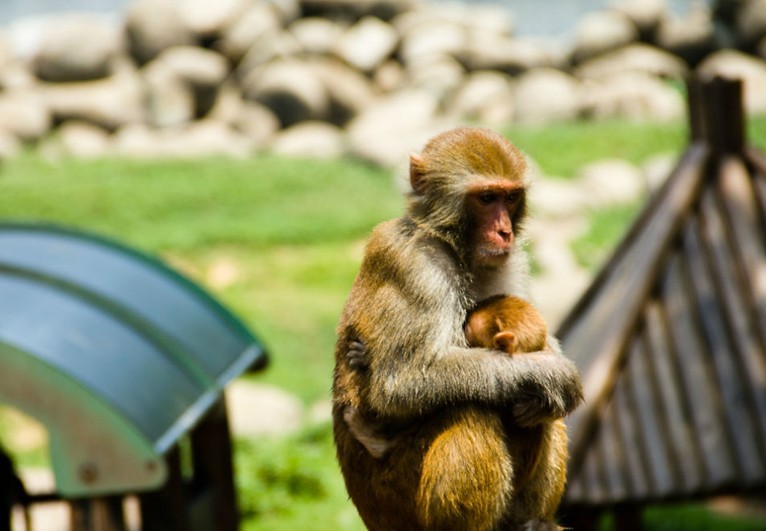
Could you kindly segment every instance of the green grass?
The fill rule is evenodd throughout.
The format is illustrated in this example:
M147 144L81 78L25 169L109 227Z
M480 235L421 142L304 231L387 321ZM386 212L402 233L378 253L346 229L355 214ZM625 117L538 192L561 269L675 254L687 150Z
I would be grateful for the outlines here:
M329 397L335 322L360 263L364 239L377 222L399 215L404 205L391 174L353 161L307 161L261 156L246 160L208 159L198 161L64 160L51 165L32 153L0 165L0 219L38 219L67 224L104 234L163 257L209 289L251 327L270 350L271 364L266 372L248 378L277 385L301 397L307 405ZM283 438L236 442L237 479L245 530L309 530L323 528L357 531L362 527L347 497L335 462L329 425L323 424ZM581 165L603 158L622 157L637 163L653 154L682 151L686 134L682 125L608 123L570 123L550 128L509 128L504 131L548 173L565 178L573 176ZM590 231L576 244L576 251L594 268L622 237L638 206L630 211L619 209L593 213ZM664 507L646 518L682 522L682 527L655 527L659 529L699 529L709 513ZM761 147L766 146L766 117L750 123L750 138ZM216 281L214 272L221 262L234 266L235 274L226 282ZM37 463L40 456L31 453L22 463ZM0 422L0 438L8 426Z

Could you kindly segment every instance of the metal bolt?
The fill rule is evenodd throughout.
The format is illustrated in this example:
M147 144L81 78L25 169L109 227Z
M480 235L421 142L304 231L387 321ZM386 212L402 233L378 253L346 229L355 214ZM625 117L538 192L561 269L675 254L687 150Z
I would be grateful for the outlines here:
M87 484L92 484L97 480L98 476L98 468L94 463L87 462L80 465L78 472L79 477L81 481Z

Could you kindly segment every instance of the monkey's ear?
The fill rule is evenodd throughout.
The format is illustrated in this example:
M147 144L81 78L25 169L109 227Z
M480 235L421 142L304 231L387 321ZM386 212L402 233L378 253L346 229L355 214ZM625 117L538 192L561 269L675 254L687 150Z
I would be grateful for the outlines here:
M509 331L500 331L493 338L493 343L495 348L508 354L514 354L517 348L518 342L515 334Z
M425 162L423 157L417 154L410 154L410 182L414 192L419 195L423 195L426 189L425 174Z

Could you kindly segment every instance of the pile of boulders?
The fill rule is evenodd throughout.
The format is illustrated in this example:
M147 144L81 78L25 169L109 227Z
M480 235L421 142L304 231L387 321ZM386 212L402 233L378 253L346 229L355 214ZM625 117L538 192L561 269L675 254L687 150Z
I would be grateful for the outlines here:
M766 0L718 0L712 9L700 4L682 18L672 16L664 0L625 0L578 20L571 43L514 35L512 14L506 6L401 0L134 0L118 24L89 14L75 14L53 17L23 48L10 38L0 48L0 156L13 154L23 143L37 145L49 154L150 156L247 155L262 149L290 155L319 156L350 155L384 165L399 164L404 154L436 131L466 121L496 126L514 123L539 124L582 118L677 119L685 113L682 84L692 69L708 75L733 75L746 79L746 102L751 112L766 112Z

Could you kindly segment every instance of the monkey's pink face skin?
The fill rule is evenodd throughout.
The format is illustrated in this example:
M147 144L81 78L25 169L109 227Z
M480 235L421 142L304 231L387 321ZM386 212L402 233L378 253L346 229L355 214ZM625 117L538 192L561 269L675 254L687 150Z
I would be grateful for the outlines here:
M479 264L487 266L500 266L510 254L514 239L514 229L512 221L514 214L523 200L524 188L520 183L502 180L485 182L472 187L468 192L468 202L471 214L473 231L472 245L474 258Z

